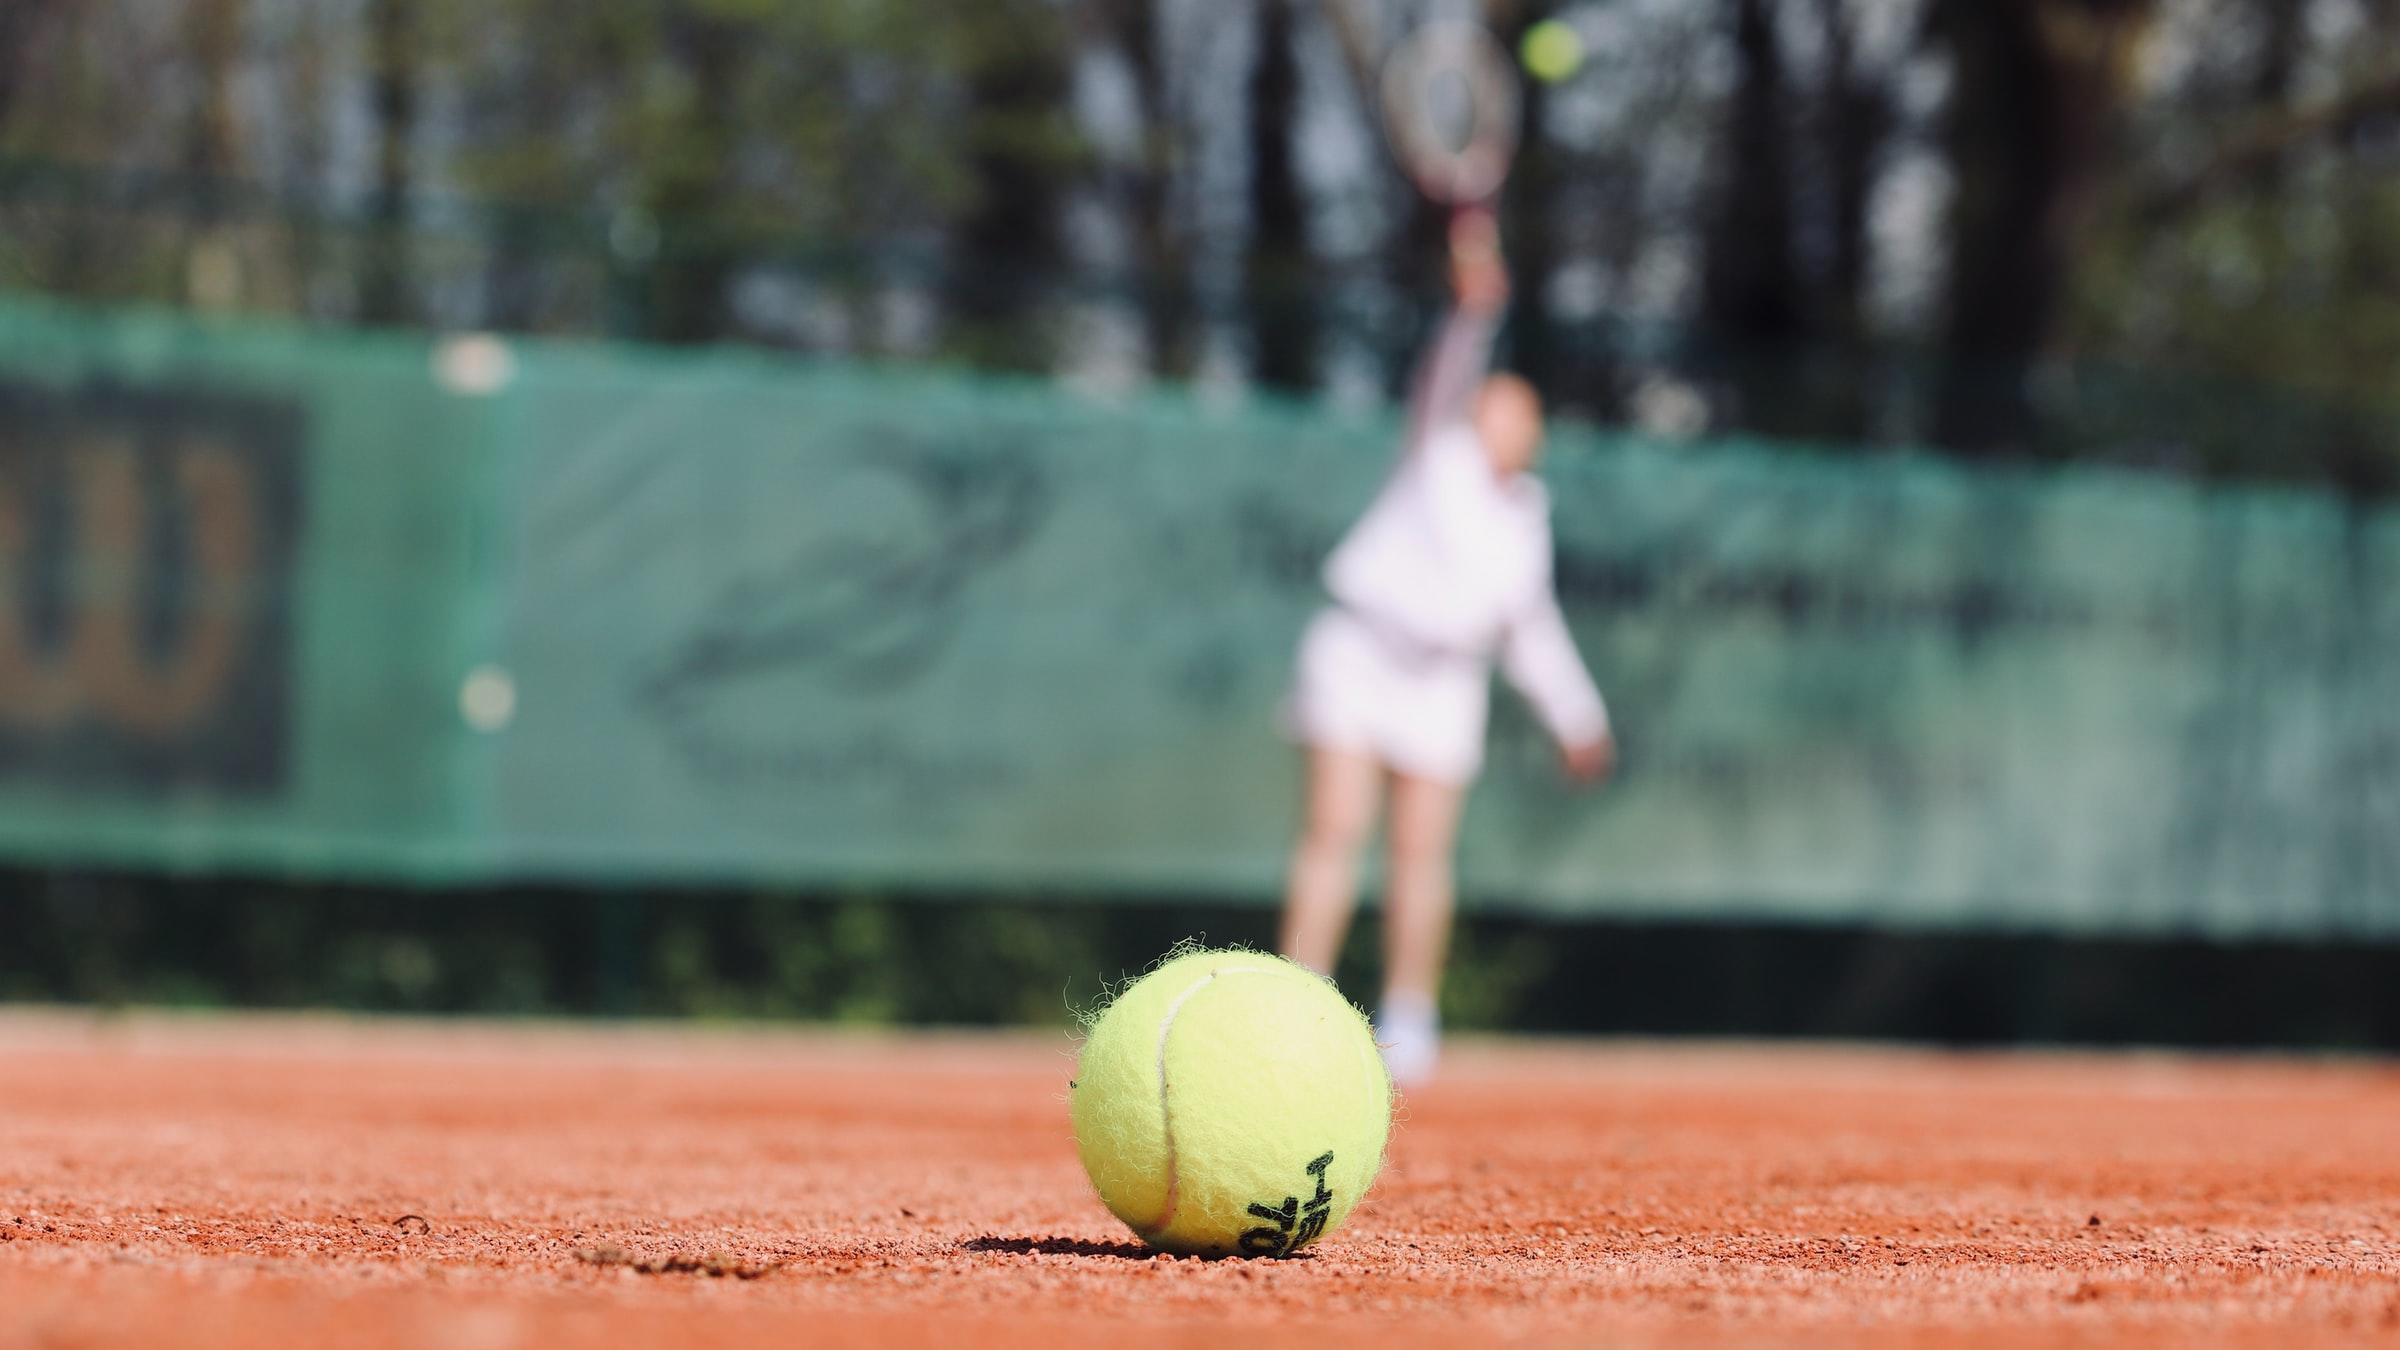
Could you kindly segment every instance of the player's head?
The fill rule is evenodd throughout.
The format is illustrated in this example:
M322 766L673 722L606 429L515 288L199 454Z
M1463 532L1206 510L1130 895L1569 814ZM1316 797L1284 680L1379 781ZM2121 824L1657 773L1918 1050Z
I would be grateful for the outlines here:
M1537 461L1544 437L1544 420L1540 397L1528 380L1511 373L1497 373L1486 378L1478 391L1473 411L1474 427L1496 474L1505 479L1530 470Z

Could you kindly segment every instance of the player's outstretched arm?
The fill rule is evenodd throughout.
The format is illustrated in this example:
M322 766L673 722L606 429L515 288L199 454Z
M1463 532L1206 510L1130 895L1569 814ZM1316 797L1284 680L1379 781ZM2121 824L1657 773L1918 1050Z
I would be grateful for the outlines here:
M1616 748L1605 703L1575 647L1553 593L1545 586L1538 601L1509 626L1501 650L1503 671L1512 686L1524 696L1558 743L1565 772L1574 781L1589 784L1604 781L1615 768Z
M1450 278L1453 306L1416 376L1410 399L1409 449L1415 450L1434 429L1468 419L1475 392L1489 371L1491 346L1510 293L1495 220L1489 210L1471 209L1454 216L1450 236Z
M1605 782L1613 773L1617 762L1617 748L1612 734L1603 732L1596 738L1576 744L1561 746L1561 760L1563 771L1570 780L1580 785L1595 786Z

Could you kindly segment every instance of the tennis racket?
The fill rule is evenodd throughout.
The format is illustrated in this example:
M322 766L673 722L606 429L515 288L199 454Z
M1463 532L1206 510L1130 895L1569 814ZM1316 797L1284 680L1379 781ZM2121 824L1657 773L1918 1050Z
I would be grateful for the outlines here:
M1482 24L1462 19L1443 19L1419 26L1401 39L1383 61L1378 91L1385 133L1397 162L1422 194L1456 210L1487 209L1508 176L1517 149L1521 93L1514 62Z

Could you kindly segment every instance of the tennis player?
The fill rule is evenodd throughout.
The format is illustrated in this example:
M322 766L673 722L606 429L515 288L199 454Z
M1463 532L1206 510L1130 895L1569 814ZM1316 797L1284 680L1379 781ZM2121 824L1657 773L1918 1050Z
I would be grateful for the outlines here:
M1291 862L1280 942L1286 956L1330 974L1355 908L1358 861L1388 787L1384 990L1375 1030L1396 1082L1421 1083L1432 1074L1438 1045L1437 1001L1454 906L1453 852L1464 799L1482 764L1491 671L1495 659L1558 743L1570 778L1597 783L1614 767L1615 750L1604 702L1571 642L1553 590L1548 498L1532 472L1545 433L1539 397L1522 377L1489 372L1490 348L1510 291L1491 214L1476 210L1458 215L1449 237L1455 306L1418 373L1401 457L1379 494L1334 551L1323 572L1331 600L1305 630L1285 717L1305 760L1304 818Z

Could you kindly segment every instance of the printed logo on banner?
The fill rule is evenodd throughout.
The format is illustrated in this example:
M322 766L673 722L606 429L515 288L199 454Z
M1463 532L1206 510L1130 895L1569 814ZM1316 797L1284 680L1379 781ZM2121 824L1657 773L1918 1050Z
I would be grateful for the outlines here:
M880 734L828 733L828 723L805 719L781 736L752 711L764 697L787 709L794 698L819 696L835 707L886 700L942 668L981 586L1017 557L1047 518L1055 495L1039 460L987 427L973 445L923 444L899 429L868 433L876 448L832 472L888 479L914 508L904 520L856 523L799 538L777 555L695 587L697 621L675 632L657 660L647 663L634 691L638 714L663 728L698 780L718 784L841 784L854 792L878 781L917 797L990 788L1003 774L999 765L949 750L929 751Z
M271 792L283 783L288 746L290 606L299 505L300 411L288 403L195 390L94 385L68 390L0 380L0 782L146 795L193 788L248 794Z

